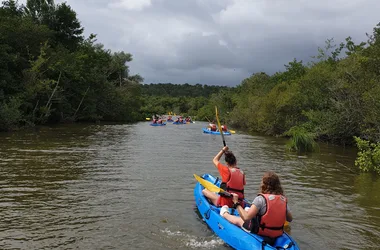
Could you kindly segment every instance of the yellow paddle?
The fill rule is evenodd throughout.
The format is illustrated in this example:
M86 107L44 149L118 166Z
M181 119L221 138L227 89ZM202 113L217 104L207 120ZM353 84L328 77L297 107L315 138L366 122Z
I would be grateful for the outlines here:
M229 131L231 134L235 134L237 132L233 130L229 130Z
M150 118L146 118L147 121L150 121L152 119Z
M231 196L231 194L225 191L219 187L206 180L199 176L195 174L194 175L195 179L204 187L208 190L212 192L222 193L227 196Z

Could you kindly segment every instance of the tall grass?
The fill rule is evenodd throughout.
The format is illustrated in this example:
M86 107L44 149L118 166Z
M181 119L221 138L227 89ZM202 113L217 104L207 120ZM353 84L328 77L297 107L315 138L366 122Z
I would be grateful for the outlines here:
M305 129L301 127L292 127L291 129L284 133L285 136L289 136L291 137L288 143L287 144L287 149L290 151L295 151L299 153L312 152L319 150L319 146L318 145L315 141L315 134L309 132Z

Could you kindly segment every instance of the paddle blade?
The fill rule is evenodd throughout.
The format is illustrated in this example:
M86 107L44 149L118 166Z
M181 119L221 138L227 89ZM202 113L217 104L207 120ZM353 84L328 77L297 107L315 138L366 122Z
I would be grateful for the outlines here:
M199 176L195 174L194 175L195 179L204 187L208 190L212 192L218 192L216 193L223 192L224 192L224 190L215 185Z
M146 118L147 121L150 121L152 119L150 118Z
M237 132L233 130L229 130L229 131L231 134L235 134Z

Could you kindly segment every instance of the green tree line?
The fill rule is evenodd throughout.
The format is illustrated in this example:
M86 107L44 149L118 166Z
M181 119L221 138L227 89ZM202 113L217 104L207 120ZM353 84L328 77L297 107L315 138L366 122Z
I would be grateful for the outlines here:
M284 135L292 130L303 130L314 134L316 139L345 145L354 143L354 135L373 141L380 141L380 135L380 25L374 28L372 35L368 35L368 41L356 45L349 36L340 46L334 45L332 40L327 40L325 48L319 48L319 53L313 62L307 65L295 59L285 66L286 71L276 73L270 76L265 73L257 73L246 79L237 87L236 91L231 97L234 106L229 118L230 122L235 126L265 133L271 135Z
M96 41L96 36L92 34L86 39L83 35L83 29L74 11L67 3L55 4L53 0L28 0L25 5L19 5L15 0L3 1L0 10L0 130L9 130L19 126L27 125L42 124L49 122L93 121L98 120L131 121L142 119L139 111L142 101L139 83L144 79L138 75L129 75L129 67L125 64L132 60L132 55L124 52L112 52Z
M160 83L156 84L145 84L141 85L142 90L141 90L143 98L143 104L141 108L141 111L147 118L154 114L167 114L169 111L179 115L196 117L196 119L205 120L207 116L213 116L213 112L208 112L211 107L210 104L210 98L221 93L229 90L231 88L224 86L215 86L196 84L197 85L183 84Z
M203 85L199 84L191 85L187 83L183 84L159 83L155 84L151 83L152 84L145 84L141 85L142 89L142 94L149 96L159 96L182 97L205 97L207 98L211 96L211 94L216 93L223 89L229 89L225 86L221 86Z

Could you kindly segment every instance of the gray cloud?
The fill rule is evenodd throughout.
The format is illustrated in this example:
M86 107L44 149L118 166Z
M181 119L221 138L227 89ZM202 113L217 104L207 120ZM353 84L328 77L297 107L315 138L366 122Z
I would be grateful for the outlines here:
M334 37L337 44L350 35L356 41L366 40L365 32L370 32L379 21L378 12L380 8L380 0L321 0L317 1L301 0L65 0L76 12L86 30L86 34L94 33L98 34L98 41L114 51L123 50L132 54L134 59L130 64L131 73L140 73L145 79L145 83L158 82L215 84L226 85L235 85L254 72L264 71L270 74L284 69L283 65L296 58L300 60L309 61L311 56L316 55L318 46L323 47L325 39Z

